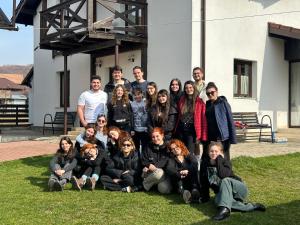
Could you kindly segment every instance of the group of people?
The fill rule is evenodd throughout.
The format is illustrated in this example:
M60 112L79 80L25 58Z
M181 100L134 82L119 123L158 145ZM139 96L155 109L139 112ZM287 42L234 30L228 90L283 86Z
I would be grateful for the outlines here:
M133 68L133 73L136 80L131 83L123 77L122 70L119 66L114 66L112 75L113 80L106 84L103 92L101 88L101 78L97 76L91 76L91 89L82 93L79 98L77 111L80 122L85 128L84 132L77 136L75 146L69 137L63 137L59 144L59 148L50 163L51 175L48 183L50 191L62 191L66 183L70 181L75 189L80 190L86 188L93 191L98 183L105 189L113 191L134 192L143 190L148 191L156 187L159 193L168 194L175 191L181 195L185 203L206 202L210 200L209 187L216 193L215 201L219 210L214 219L221 220L229 216L232 209L243 211L265 211L265 207L258 203L244 203L248 191L244 182L232 172L230 158L230 145L236 143L235 129L230 106L224 96L218 96L218 88L212 81L205 85L203 70L197 66L193 70L193 80L187 80L182 87L180 79L172 79L169 86L169 90L163 89L159 90L156 82L149 82L144 79L142 67L137 66ZM200 158L200 145L202 145L202 155Z

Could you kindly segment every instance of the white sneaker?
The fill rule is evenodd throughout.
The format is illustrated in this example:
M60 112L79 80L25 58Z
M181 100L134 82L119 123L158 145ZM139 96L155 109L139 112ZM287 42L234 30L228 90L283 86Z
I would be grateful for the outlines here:
M188 204L191 202L191 198L192 196L190 192L191 191L185 190L184 191L182 196L185 203Z

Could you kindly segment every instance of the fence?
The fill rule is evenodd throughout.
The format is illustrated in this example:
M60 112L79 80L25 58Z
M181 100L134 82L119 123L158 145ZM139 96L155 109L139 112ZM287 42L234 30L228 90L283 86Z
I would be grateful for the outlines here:
M0 104L0 127L13 127L24 126L28 126L30 125L29 120L29 113L28 104Z

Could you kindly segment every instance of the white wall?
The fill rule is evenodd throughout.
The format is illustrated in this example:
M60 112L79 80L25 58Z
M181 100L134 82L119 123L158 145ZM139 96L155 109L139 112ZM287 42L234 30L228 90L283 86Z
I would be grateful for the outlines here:
M226 96L231 104L233 111L258 111L261 115L267 113L273 118L275 128L288 127L288 62L284 60L284 40L272 38L268 36L268 22L273 22L289 26L300 27L299 13L286 13L282 14L281 12L295 11L300 9L300 1L294 0L285 1L271 0L254 0L250 1L238 0L234 1L230 0L218 1L220 0L207 0L206 49L206 81L215 81L220 90L220 93ZM253 86L258 88L252 99L233 98L233 61L235 58L249 60L256 62L256 81Z
M141 51L139 50L135 50L137 51L132 51L119 54L119 65L121 66L123 73L123 77L131 81L135 80L132 72L132 68L135 66L141 66ZM102 86L103 90L105 85L109 82L109 68L115 66L115 59L114 54L110 56L100 57L96 59L97 61L101 60L101 67L96 67L96 74L101 76ZM129 60L127 59L134 55L134 62L128 61Z
M192 17L192 0L172 0L171 5L169 0L148 0L148 76L148 80L157 82L159 89L168 88L170 80L176 77L183 81L190 79L191 75L191 64L192 52L191 54L192 27L191 23Z

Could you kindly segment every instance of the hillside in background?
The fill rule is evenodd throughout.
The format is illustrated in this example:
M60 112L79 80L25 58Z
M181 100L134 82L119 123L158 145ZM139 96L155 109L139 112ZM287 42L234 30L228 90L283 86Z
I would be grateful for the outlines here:
M6 65L0 66L0 74L22 74L24 76L29 72L32 66L31 64L27 65Z

